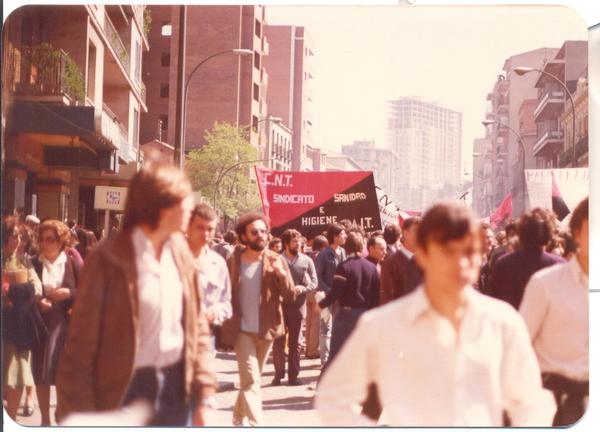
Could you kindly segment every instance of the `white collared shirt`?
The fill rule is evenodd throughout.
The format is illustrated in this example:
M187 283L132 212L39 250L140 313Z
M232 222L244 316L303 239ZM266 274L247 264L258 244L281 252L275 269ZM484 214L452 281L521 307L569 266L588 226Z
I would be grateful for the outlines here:
M588 277L582 270L575 256L569 262L558 264L542 270L533 275L527 284L519 311L522 315L529 330L532 342L542 371L556 373L575 380L588 380L589 376L589 289Z
M467 303L458 334L450 323L432 308L423 288L419 287L416 291L402 298L364 314L350 337L323 376L317 392L315 404L324 424L330 426L362 426L373 425L372 421L360 414L360 404L365 400L369 383L376 383L383 410L379 424L394 426L503 426L503 410L507 411L514 426L551 426L556 404L551 393L543 389L538 365L523 321L517 312L508 304L481 294L470 288L465 292Z
M136 337L136 352L134 364L135 368L145 367L149 366L159 368L174 364L181 359L184 345L184 333L182 323L183 297L183 285L173 256L170 240L164 244L161 253L160 260L156 259L154 246L141 228L134 228L132 236L136 259L136 266L138 275L137 286L139 302L138 333Z
M231 293L231 285L229 272L225 260L216 252L206 246L199 256L195 258L194 263L198 280L198 286L202 290L201 296L204 309L214 311L216 317L213 324L219 325L232 316Z
M67 256L63 250L53 262L48 261L44 256L40 256L40 260L43 266L42 279L42 283L44 294L45 295L54 290L61 287L64 277L66 268Z

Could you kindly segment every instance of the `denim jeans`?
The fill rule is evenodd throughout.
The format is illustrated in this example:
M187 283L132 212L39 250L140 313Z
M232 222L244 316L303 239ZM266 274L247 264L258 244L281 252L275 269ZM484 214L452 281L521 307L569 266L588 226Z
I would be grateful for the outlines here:
M185 401L184 366L185 362L181 361L173 365L159 369L149 367L141 368L136 370L122 405L125 406L137 399L144 399L152 403L155 413L148 426L185 426L189 424L190 406Z

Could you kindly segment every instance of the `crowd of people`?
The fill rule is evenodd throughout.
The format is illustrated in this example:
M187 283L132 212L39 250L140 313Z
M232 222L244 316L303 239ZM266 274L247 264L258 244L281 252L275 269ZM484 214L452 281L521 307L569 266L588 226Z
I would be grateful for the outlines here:
M70 223L19 214L3 218L3 378L6 410L14 420L24 394L24 415L32 415L35 388L43 425L61 423L76 413L119 411L141 399L153 406L150 426L214 425L210 413L217 408L214 358L218 350L234 350L238 368L238 392L232 415L232 425L265 425L262 408L261 377L270 353L274 369L273 386L300 384L301 358L320 359L321 372L316 389L315 406L324 425L341 426L380 425L405 426L542 426L571 424L582 416L587 405L589 372L588 347L588 200L584 200L571 214L569 227L560 227L551 211L532 209L496 232L458 203L437 203L423 214L370 233L344 219L310 240L293 228L272 237L268 218L259 212L241 215L234 230L217 235L218 215L207 203L194 204L189 181L181 171L169 165L151 165L140 170L131 181L121 227L98 241L94 233ZM50 386L57 386L56 420L50 417Z

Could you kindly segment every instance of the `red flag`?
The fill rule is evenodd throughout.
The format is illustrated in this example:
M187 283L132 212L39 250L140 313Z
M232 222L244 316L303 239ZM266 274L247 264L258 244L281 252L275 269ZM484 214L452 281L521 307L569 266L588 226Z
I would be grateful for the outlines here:
M490 221L493 227L497 226L505 219L512 215L512 195L510 192L504 199L500 205L492 215L490 215Z

